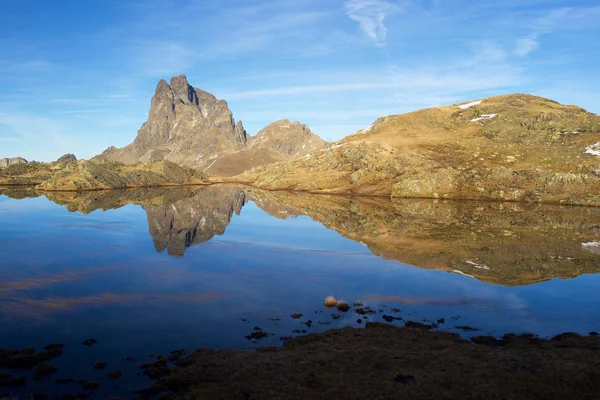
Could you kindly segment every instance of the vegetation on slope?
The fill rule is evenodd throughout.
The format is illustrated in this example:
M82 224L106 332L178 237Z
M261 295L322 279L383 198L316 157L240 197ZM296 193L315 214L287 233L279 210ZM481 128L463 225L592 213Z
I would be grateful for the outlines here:
M434 198L485 199L589 205L600 206L600 157L586 150L600 141L600 117L575 106L564 106L548 99L527 95L508 95L489 98L467 108L453 105L380 118L368 129L347 137L325 149L316 151L299 159L259 167L235 178L241 182L246 182L262 188L301 190L324 193L337 193Z
M167 161L162 161L144 164L140 163L128 165L118 162L95 163L90 161L79 161L66 164L65 167L37 187L41 190L50 191L69 191L92 190L119 189L143 187L176 186L208 183L205 177L202 173L190 168L182 167Z
M12 164L4 168L0 168L0 185L20 186L37 185L50 178L61 167L53 166L48 164L36 162L30 162L28 163L24 163Z

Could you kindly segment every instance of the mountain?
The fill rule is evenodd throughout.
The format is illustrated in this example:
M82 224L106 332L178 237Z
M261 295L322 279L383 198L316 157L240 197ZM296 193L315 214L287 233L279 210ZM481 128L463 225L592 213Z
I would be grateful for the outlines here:
M281 120L270 124L255 135L248 137L247 144L243 149L232 153L215 155L210 163L202 170L208 174L220 176L231 176L240 174L257 166L269 164L275 162L289 160L303 156L317 149L323 148L327 143L317 135L311 132L307 126L297 121Z
M219 100L211 94L191 86L184 75L172 77L169 84L163 80L159 81L152 99L148 119L141 127L133 143L121 149L110 147L98 156L94 157L91 161L118 161L126 163L166 160L181 164L192 166L200 165L213 154L241 149L246 143L246 133L241 122L236 123L225 101Z
M565 106L551 100L530 95L516 94L488 98L467 103L421 110L401 115L393 115L377 119L373 125L324 148L293 160L258 167L232 179L266 189L291 189L322 193L374 195L398 197L474 199L538 202L600 206L600 117L574 105Z
M248 168L270 162L289 159L301 153L302 145L306 149L325 143L302 124L280 121L265 128L262 135L272 140L266 144L249 139L241 121L236 122L226 102L200 89L192 87L184 75L172 77L169 84L163 80L159 81L152 99L147 121L142 125L133 143L119 149L112 146L91 160L96 162L113 161L129 163L165 160L206 171L212 174L220 170L226 175L239 174ZM253 149L247 153L239 154L242 150ZM248 146L249 142L255 142L254 146ZM282 138L277 138L278 133L282 133Z
M18 164L22 163L26 163L29 162L25 159L21 157L16 157L12 158L4 158L0 159L0 167L6 167L10 165Z

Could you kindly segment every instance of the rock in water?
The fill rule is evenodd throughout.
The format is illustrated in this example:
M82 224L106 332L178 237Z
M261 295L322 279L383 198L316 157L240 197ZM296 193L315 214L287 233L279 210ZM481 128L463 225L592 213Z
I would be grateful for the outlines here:
M23 163L27 163L29 162L25 159L21 157L16 157L12 158L4 158L0 159L0 167L6 167L10 165L18 164Z
M238 150L246 145L246 133L241 122L236 123L225 101L219 100L211 94L191 86L184 74L171 78L170 84L163 80L159 81L152 99L148 119L141 127L133 143L120 149L111 146L102 153L91 160L96 161L118 161L126 163L168 160L179 164L191 166L201 166L211 155Z

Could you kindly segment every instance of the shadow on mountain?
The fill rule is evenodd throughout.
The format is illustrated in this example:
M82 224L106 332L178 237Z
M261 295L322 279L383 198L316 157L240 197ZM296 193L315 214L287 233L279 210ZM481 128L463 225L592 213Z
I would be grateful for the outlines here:
M68 210L84 213L121 207L127 204L140 204L147 214L149 232L159 253L167 249L169 255L183 256L186 248L209 240L224 233L234 213L239 214L246 201L252 201L269 215L281 219L292 217L307 216L351 240L362 243L378 256L427 269L443 270L495 284L517 286L532 284L556 278L569 279L585 274L600 273L600 208L595 208L492 202L450 201L330 196L304 193L276 192L244 187L214 185L206 187L147 189L74 193L70 192L45 193L54 203L66 205Z

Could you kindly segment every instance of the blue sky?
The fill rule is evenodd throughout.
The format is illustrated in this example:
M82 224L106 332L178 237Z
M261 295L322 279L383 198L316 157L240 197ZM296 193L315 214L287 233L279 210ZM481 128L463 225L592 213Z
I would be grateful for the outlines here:
M43 161L52 160L69 151L81 158L89 158L113 144L119 147L131 142L146 118L152 94L159 79L185 73L191 84L226 100L237 121L241 119L250 135L269 123L284 118L301 121L324 138L332 141L370 125L377 117L499 94L521 92L545 96L566 104L577 104L593 112L600 113L600 3L596 0L346 0L228 0L218 1L192 0L55 0L2 1L0 16L0 157L17 156Z

